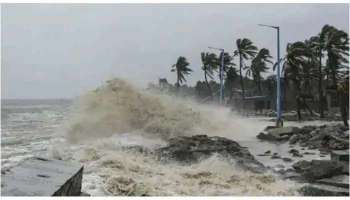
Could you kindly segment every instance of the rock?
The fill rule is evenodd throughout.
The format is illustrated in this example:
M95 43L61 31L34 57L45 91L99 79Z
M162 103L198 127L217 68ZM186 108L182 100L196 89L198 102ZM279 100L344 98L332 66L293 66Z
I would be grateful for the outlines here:
M155 152L161 160L167 161L172 160L180 162L186 164L191 164L207 158L215 154L218 154L226 158L234 160L238 166L256 172L262 172L267 169L258 161L254 157L248 150L247 148L241 146L236 142L232 140L226 138L220 137L209 137L206 135L196 135L190 137L180 136L170 139L168 145L164 147L157 149Z
M271 155L265 154L257 154L257 156L269 156Z
M301 175L300 174L295 172L295 170L292 170L289 169L285 170L283 175L282 178L285 179L299 180L301 179Z
M306 135L311 134L311 132L315 130L317 127L315 126L306 126L302 127L299 131L300 134Z
M292 149L287 152L291 154L295 153L299 153L299 151L295 149Z
M321 179L316 181L317 183L321 183L322 184L334 186L338 187L349 188L349 175L339 175L337 176L333 176L335 177Z
M303 155L298 152L296 152L291 154L293 155L291 156L296 157L303 157Z
M305 196L349 196L349 189L344 188L340 187L336 187L327 185L319 184L309 184L303 187L298 191Z
M321 149L323 148L329 150L327 151L334 150L340 150L349 149L349 139L348 128L340 124L335 125L331 125L313 126L305 126L300 128L289 137L289 144L295 144L299 141L301 147L308 147L308 149ZM265 131L263 135L265 139L270 140L277 140L279 139L268 134L268 133L273 130Z
M315 155L317 153L309 152L305 152L302 154L307 155Z
M271 159L281 159L281 156L277 155L273 155L272 154Z
M285 157L281 159L284 161L287 162L292 162L293 160L291 158Z
M269 149L268 151L267 151L263 154L259 154L256 156L270 156L271 152Z
M297 134L293 135L289 138L289 144L293 144L298 143L296 142L300 139L299 138Z
M59 160L52 160L44 158L34 157L25 160L5 174L1 178L1 192L3 196L80 196L82 183L83 166L77 163L70 163Z
M349 150L336 150L331 152L331 160L337 161L343 165L343 173L345 173L349 174Z
M294 149L292 149L288 151L291 155L292 154L293 157L302 157L304 156L300 154L298 150Z
M288 140L290 136L294 135L292 134L297 134L299 130L299 128L295 127L282 127L280 128L273 128L265 129L264 132L259 133L257 137L257 138L262 140L279 141Z
M307 161L303 160L293 164L293 168L299 173L306 179L310 181L312 181L323 178L326 178L341 174L342 172L343 165L342 165L336 161L324 160L317 160Z

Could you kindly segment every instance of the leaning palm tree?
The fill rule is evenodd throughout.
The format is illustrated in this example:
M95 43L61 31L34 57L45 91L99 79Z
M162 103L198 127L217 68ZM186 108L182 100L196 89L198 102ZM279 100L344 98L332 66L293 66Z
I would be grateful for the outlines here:
M217 66L217 61L218 59L215 53L210 53L205 52L207 53L202 52L201 54L202 68L203 72L204 70L204 75L205 81L211 97L213 97L212 90L208 81L208 77L211 79L213 79L214 73L214 71L216 71L218 64Z
M306 57L304 56L308 54L309 53L305 50L307 49L305 43L301 42L294 42L296 43L291 43L287 44L287 50L285 58L284 57L283 70L285 75L285 79L290 80L292 81L295 88L296 94L296 99L295 97L297 109L298 119L301 120L301 83L303 79L302 75L303 65L305 65L306 61Z
M342 63L346 63L348 62L347 58L349 49L348 42L348 33L339 30L334 27L329 25L325 25L317 36L312 37L308 40L310 44L312 56L311 55L311 60L317 60L318 64L318 70L317 74L318 78L318 84L319 106L320 118L324 117L323 103L324 95L323 89L323 85L324 71L327 75L327 84L329 79L329 75L331 74L332 84L335 89L337 86L337 74L341 73ZM325 68L322 64L323 52L324 50L327 54L327 59Z
M229 100L231 101L233 97L233 89L234 83L236 79L238 76L236 69L232 66L231 66L227 68L225 82L225 89L229 90Z
M189 64L190 64L185 57L180 56L177 60L176 64L172 65L171 73L176 71L177 75L177 79L176 86L178 89L179 87L182 82L186 82L185 75L189 75L192 71L192 69L188 68Z
M260 95L262 94L261 83L261 78L262 80L261 73L267 72L268 69L267 64L267 63L271 63L272 65L272 61L270 60L272 57L270 54L268 49L264 48L262 48L253 59L250 66L248 67L247 68L247 75L252 75L254 81L258 89Z
M235 57L237 54L239 57L240 67L239 71L240 77L240 83L242 91L242 96L243 100L245 96L245 92L244 85L242 71L243 70L244 60L247 60L255 56L257 52L257 47L253 45L252 41L246 38L242 39L237 39L236 42L236 48L237 48L234 52Z
M338 73L341 69L343 65L341 64L346 63L348 63L347 57L349 56L349 40L348 35L346 32L339 30L334 27L329 25L325 25L322 29L320 35L320 39L322 43L323 50L325 50L327 54L327 59L326 70L330 73L332 81L332 85L336 88L337 84L337 75Z
M309 39L306 43L309 47L311 55L311 61L317 65L318 65L318 69L317 73L315 70L315 74L317 75L318 79L318 95L319 103L318 107L320 115L320 118L324 118L323 99L324 99L323 86L323 77L324 77L322 61L323 55L323 50L325 49L324 34L326 33L321 33L317 36L314 36ZM323 35L322 37L320 36Z

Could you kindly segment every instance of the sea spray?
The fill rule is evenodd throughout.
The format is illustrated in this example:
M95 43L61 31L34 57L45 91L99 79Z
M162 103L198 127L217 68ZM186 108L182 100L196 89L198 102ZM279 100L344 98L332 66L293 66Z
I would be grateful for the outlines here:
M165 102L158 96L152 96L136 89L125 81L118 79L114 79L106 82L106 84L83 96L79 100L76 112L71 122L68 132L68 137L70 141L75 142L87 139L94 139L100 137L107 137L117 133L134 132L145 133L149 133L165 139L178 135L192 134L196 127L200 127L205 124L205 120L201 118L200 114L189 107L176 101L170 102Z
M67 136L69 142L80 142L80 144L61 145L60 153L67 155L55 155L62 158L77 160L84 164L83 190L94 195L150 195L154 196L163 195L276 195L296 195L298 185L291 181L280 179L271 174L258 174L236 167L233 161L218 155L214 155L197 163L189 165L183 165L173 162L165 163L160 161L153 155L138 151L134 151L129 147L139 146L153 150L167 143L168 139L175 136L205 134L212 136L222 136L240 141L251 138L267 124L258 120L242 118L226 107L201 105L189 99L180 99L164 95L154 94L139 90L125 81L118 79L113 79L95 90L90 92L79 99L74 115L70 121Z
M129 133L142 134L156 138L161 138L166 140L172 137L184 135L206 134L213 136L223 136L232 139L243 139L254 135L263 129L266 123L252 119L248 121L235 113L231 109L220 106L199 104L190 99L182 99L165 95L151 93L136 88L124 80L118 79L108 80L104 85L88 93L79 98L72 118L69 123L67 132L68 139L72 142L76 142L110 136L114 134Z

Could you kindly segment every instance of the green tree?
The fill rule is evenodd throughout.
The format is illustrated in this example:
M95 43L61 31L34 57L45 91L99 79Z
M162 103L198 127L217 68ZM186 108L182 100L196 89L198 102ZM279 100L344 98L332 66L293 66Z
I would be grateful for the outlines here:
M235 68L231 66L230 68L229 66L226 72L225 84L225 88L229 91L229 100L231 101L233 97L233 89L234 83L236 80L238 76L237 72Z
M331 74L330 75L332 80L332 85L336 90L337 84L337 76L339 71L341 71L344 66L341 64L345 63L348 63L349 49L349 41L348 34L345 32L334 27L329 25L325 25L322 29L320 35L320 39L322 46L322 48L327 54L326 71Z
M252 76L260 95L262 94L261 81L262 80L261 73L264 73L268 71L267 63L271 63L272 65L272 61L270 60L272 57L270 54L268 49L264 48L262 48L256 55L253 59L250 66L247 67L247 73L248 77L250 75Z
M171 73L172 72L176 72L177 76L177 78L176 87L179 88L179 87L182 82L186 82L185 76L189 75L192 71L193 70L188 67L190 63L189 63L185 57L180 56L177 60L176 64L172 65Z
M244 100L245 95L245 91L243 79L243 75L242 73L243 69L244 61L249 59L255 56L257 52L257 47L253 45L252 41L246 38L242 39L237 39L236 42L236 48L237 48L234 52L234 56L239 56L239 63L240 69L239 67L240 83L242 91L242 97Z
M207 53L202 52L201 54L202 68L203 72L204 70L204 76L206 85L210 93L210 96L213 97L212 90L208 81L208 77L211 79L213 79L214 73L217 69L218 64L217 62L218 58L217 58L216 54L212 53Z
M301 120L301 89L303 78L302 74L303 68L306 62L306 57L309 53L305 50L307 49L305 43L301 42L294 42L296 43L291 43L287 44L286 55L284 59L285 60L283 64L283 70L285 75L285 79L290 80L292 81L295 88L296 94L295 100L296 100L297 111L298 115L298 119Z

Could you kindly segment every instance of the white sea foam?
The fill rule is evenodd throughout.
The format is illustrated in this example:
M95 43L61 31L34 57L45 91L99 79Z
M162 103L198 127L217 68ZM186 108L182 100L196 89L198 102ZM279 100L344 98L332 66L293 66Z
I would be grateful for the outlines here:
M123 80L114 79L97 89L80 98L73 116L68 125L67 137L69 144L64 144L59 147L60 151L55 151L55 156L65 159L78 161L84 164L85 170L83 189L94 195L297 195L295 182L281 180L271 174L257 174L234 167L234 162L215 155L198 163L190 165L184 165L160 162L152 156L135 151L130 151L126 148L120 147L140 146L153 149L165 144L169 138L181 135L203 134L224 136L236 140L249 140L267 124L256 119L245 119L235 114L226 108L218 106L208 106L200 105L191 100L180 99L163 95L157 95L139 90Z

